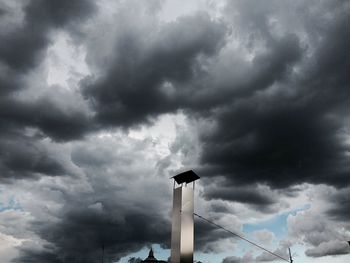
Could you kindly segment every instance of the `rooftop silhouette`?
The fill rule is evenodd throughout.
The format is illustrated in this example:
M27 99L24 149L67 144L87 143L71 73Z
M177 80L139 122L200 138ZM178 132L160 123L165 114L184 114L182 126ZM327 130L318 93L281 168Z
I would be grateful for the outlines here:
M154 253L152 247L149 252L148 257L141 261L141 263L165 263L168 261L158 260L154 257Z

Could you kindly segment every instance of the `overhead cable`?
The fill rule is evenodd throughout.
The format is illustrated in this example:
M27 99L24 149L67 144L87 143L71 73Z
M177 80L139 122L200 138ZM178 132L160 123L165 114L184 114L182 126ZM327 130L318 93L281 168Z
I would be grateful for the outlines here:
M270 254L283 260L287 262L292 262L287 259L286 259L279 255L261 246L249 240L244 237L229 230L213 222L208 219L207 219L202 216L197 214L198 213L193 213L194 215L207 222L229 233L251 244L261 249Z

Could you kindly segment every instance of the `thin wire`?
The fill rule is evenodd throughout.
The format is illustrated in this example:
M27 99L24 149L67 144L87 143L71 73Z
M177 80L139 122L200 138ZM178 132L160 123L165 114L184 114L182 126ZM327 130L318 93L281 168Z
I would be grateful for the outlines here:
M242 236L231 231L209 220L195 213L193 213L194 215L211 224L217 227L222 229L227 232L230 233L239 238L246 241L247 242L267 252L285 261L290 262L290 261L275 253L266 249L263 247L247 239Z

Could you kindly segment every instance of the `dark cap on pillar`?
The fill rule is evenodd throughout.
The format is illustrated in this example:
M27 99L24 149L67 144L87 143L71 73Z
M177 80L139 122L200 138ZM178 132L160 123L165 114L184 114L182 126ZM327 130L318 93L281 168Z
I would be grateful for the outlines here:
M172 177L176 182L178 184L186 183L187 184L193 182L198 179L200 178L194 171L190 170L176 175Z

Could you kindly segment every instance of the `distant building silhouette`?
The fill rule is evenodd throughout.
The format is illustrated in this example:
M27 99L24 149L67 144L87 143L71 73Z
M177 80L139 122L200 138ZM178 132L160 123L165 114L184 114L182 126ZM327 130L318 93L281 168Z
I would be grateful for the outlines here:
M153 249L151 248L149 252L149 253L148 257L141 261L141 263L167 263L167 261L159 260L157 260L154 256Z

